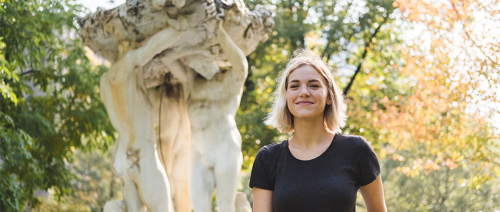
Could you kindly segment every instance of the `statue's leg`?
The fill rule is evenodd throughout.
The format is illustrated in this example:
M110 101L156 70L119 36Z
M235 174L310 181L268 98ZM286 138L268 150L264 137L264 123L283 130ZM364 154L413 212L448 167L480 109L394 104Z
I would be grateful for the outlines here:
M159 160L153 140L149 141L134 141L135 145L128 148L127 151L127 162L129 167L127 171L128 174L135 183L142 201L148 208L152 212L166 212L164 211L172 212L173 208L170 191L170 188L167 176L163 167Z
M176 210L176 212L191 212L193 208L190 199L188 187L190 175L191 155L191 146L189 121L186 112L185 115L180 122L180 128L174 141L175 143L174 147L175 157L174 162L172 165L172 175L168 176L172 178L171 181L174 185L172 187L173 194Z
M135 182L127 176L126 175L123 179L123 196L127 207L127 211L130 212L146 212L146 208L142 202L139 195Z
M189 190L190 195L193 206L194 212L203 212L212 211L212 200L215 184L213 171L208 167L204 165L202 161L204 155L197 153L193 153L191 171L191 177L190 181Z
M241 137L237 129L233 129L231 132L225 135L221 143L217 145L216 152L215 177L217 187L216 190L217 204L220 212L231 212L235 211L235 204L237 188L240 178L240 174L242 162L241 143Z
M174 203L175 212L191 212L192 208L188 189L190 165L191 165L190 132L189 120L184 108L180 107L180 105L173 105L175 103L168 105L171 106L162 111L161 135L162 139L161 156L165 161L172 192ZM170 102L175 100L169 99ZM170 116L162 116L167 114Z
M189 117L188 118L182 87L178 85L174 85L169 92L163 92L159 89L155 88L148 90L148 96L152 103L153 117L157 125L160 129L160 143L157 147L157 151L167 173L170 183L173 200L174 208L176 212L191 212L192 210L188 188L190 165L191 167L190 157L191 148ZM160 99L161 101L161 114L158 113L160 109Z
M118 118L119 115L115 109L115 103L112 98L113 92L110 86L108 77L108 73L104 73L100 81L100 91L101 99L105 105L111 122L115 129L119 132L119 136L114 146L113 165L113 169L116 174L123 180L123 195L126 205L127 211L132 212L141 212L146 211L146 207L145 207L141 200L135 184L133 180L128 175L127 170L128 166L126 153L128 144L130 140L129 134L124 126Z
M122 135L117 140L115 144L115 152L113 158L113 168L117 175L122 179L123 185L123 197L125 201L127 210L129 212L145 212L146 208L141 200L134 181L128 176L127 169L127 165L126 146L124 145L128 138L126 133L122 133Z

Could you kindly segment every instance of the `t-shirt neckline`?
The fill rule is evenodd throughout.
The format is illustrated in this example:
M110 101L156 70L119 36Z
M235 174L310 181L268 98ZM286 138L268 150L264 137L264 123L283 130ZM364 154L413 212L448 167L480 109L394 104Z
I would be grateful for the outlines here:
M338 133L335 133L335 134L330 144L327 149L318 156L314 158L307 160L302 160L295 157L291 152L289 148L289 138L285 140L285 147L286 151L289 156L297 161L302 162L311 162L316 160L320 158L328 152L332 147L336 138L337 138Z

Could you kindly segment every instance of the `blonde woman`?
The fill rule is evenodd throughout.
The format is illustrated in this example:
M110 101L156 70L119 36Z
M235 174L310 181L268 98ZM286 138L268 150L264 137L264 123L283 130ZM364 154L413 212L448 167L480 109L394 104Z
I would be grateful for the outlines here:
M369 212L376 211L386 211L382 182L380 175L380 167L376 154L364 138L357 136L344 135L340 133L341 127L345 126L346 114L346 107L341 93L325 63L311 51L299 50L289 62L281 76L275 95L276 99L266 120L266 124L272 126L285 133L293 132L293 136L286 140L265 146L258 152L254 163L249 186L253 188L253 212L292 212L355 211L357 191L360 190Z

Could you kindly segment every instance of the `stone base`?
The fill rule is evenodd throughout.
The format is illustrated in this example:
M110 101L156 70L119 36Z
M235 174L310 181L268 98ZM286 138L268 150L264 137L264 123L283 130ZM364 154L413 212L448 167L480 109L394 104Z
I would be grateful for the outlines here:
M236 196L236 212L252 212L252 209L250 204L248 200L247 201L247 196L246 194L242 192L238 192Z

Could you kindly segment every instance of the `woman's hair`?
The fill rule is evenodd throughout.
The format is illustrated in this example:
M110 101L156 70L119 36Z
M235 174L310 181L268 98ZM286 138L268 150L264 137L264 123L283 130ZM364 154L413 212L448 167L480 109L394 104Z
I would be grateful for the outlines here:
M293 121L293 116L288 109L286 97L286 93L288 82L288 78L291 73L298 68L305 65L309 65L316 69L323 78L328 90L328 99L332 101L332 105L326 105L324 112L324 116L325 128L330 131L335 133L340 132L340 129L345 126L346 116L346 106L340 90L334 81L330 70L320 57L308 50L300 49L294 52L293 57L289 60L285 69L280 75L278 84L274 94L275 100L272 106L271 111L265 119L265 123L270 126L277 128L281 133L287 133L294 130Z

